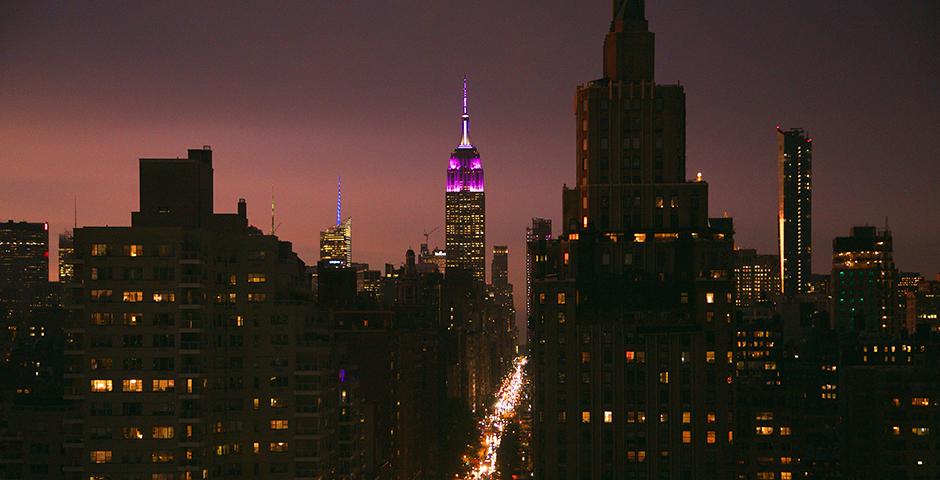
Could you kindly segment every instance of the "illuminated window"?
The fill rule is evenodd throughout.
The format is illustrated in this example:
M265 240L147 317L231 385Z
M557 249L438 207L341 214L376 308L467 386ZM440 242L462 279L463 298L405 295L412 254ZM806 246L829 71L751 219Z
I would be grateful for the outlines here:
M757 480L775 480L776 477L774 472L757 472L756 476Z
M539 303L544 305L546 296L545 293L539 293Z
M169 451L152 451L152 463L168 463L173 462L173 453Z
M682 414L682 422L683 424L687 424L691 423L691 412L685 410Z
M90 461L97 464L110 463L112 459L112 450L95 450L90 452Z
M716 421L716 414L713 412L708 412L706 415L706 422L710 424L715 423Z
M706 434L706 443L709 444L715 444L716 442L716 432L714 431L707 431Z
M786 456L782 457L780 457L780 464L784 465L788 465L792 463L792 457Z
M636 451L628 451L627 454L627 461L628 463L632 463L636 462Z
M131 303L142 302L143 300L143 291L124 291L123 294L122 301Z
M108 244L93 244L91 247L91 256L107 256L109 252Z
M127 392L142 392L143 382L141 379L123 379L122 382L122 391Z
M157 392L170 392L174 391L175 381L174 379L152 379L152 391Z
M566 422L566 411L559 411L558 414L558 422L562 423Z
M259 442L253 442L252 447L252 452L255 454L259 454L260 452L260 446Z
M641 463L645 461L646 455L646 454L645 450L641 450L637 452L637 461Z
M251 292L247 294L247 298L248 302L262 302L266 301L266 294L264 293Z
M248 283L266 283L266 275L263 273L249 273L247 277Z
M174 438L174 426L154 426L152 429L152 438L157 439L170 439Z
M646 240L646 234L644 233L635 233L634 236L634 241L637 243L644 243Z
M604 414L604 423L608 424L613 422L613 412L611 411L605 411Z
M581 351L581 363L584 364L589 363L591 359L591 355L590 352L583 351L582 353Z
M792 433L790 427L786 426L781 426L780 429L779 434L782 436L788 436Z
M638 411L636 412L637 416L637 423L641 423L641 424L646 422L646 416L645 411Z
M143 256L143 246L138 244L134 244L130 245L124 245L123 250L125 255L133 257Z
M772 435L775 429L771 426L758 426L756 427L755 428L755 433L760 436L763 436Z
M927 427L913 427L912 429L912 433L916 436L925 436L929 434L929 428Z
M758 412L755 416L755 420L760 421L772 421L774 417L773 412Z
M911 405L914 406L930 406L930 403L929 398L923 397L913 397L911 401Z
M111 325L113 320L113 314L105 312L95 312L91 314L91 324L99 326Z
M682 443L685 444L690 444L691 442L691 431L685 430L683 430L681 436L682 434Z
M272 397L270 400L270 407L273 408L283 408L287 407L287 403L285 399L277 397ZM345 390L344 393L344 398L345 396Z
M158 303L167 302L171 303L175 301L175 292L171 291L154 291L152 295L153 301Z
M108 379L94 379L90 381L91 387L90 387L92 392L112 392L112 380Z
M707 351L706 354L706 359L707 363L714 363L715 361L715 352L713 351Z
M709 304L713 304L714 302L714 293L712 292L707 292L706 295L706 303Z
M271 452L288 452L288 442L270 442L269 448Z
M668 371L664 371L659 373L659 379L660 383L664 384L668 384L669 382L669 373Z
M665 208L664 207L665 203L664 202L664 198L661 196L656 196L655 199L655 207L659 209Z
M275 430L284 430L289 428L288 425L288 420L271 420L270 423L270 429Z
M634 351L626 351L625 354L626 362L629 363L633 363L635 360L635 355Z
M143 317L143 313L123 313L123 321L124 325L133 326L141 325Z
M891 405L895 407L899 407L901 402L899 398L892 398L891 403Z
M566 293L564 292L558 292L557 295L557 304L562 305L566 304Z
M260 407L260 399L258 398L253 398L252 401L252 407L254 410L258 410Z
M135 440L143 438L143 430L139 427L123 427L122 430L123 438L128 439Z
M901 432L901 430L899 426L892 426L891 429L891 434L895 436L900 436Z
M590 423L590 416L591 416L589 411L582 411L581 415L581 419L582 423L586 423L584 424Z
M668 413L663 412L665 413L660 413L659 418L660 423L668 423Z
M782 471L780 475L780 480L792 480L792 473L788 471Z

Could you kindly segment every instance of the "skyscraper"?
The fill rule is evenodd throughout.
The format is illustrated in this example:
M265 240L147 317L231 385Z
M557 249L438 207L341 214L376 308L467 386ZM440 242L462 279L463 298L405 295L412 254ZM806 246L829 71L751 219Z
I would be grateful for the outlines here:
M351 217L342 220L341 211L341 183L338 179L337 194L336 225L328 228L320 233L320 260L346 267L352 265L352 260Z
M576 187L563 190L563 236L540 247L532 289L532 314L529 319L532 386L534 476L541 479L612 478L730 478L732 433L731 397L733 332L732 219L708 217L708 184L699 178L685 179L685 95L682 86L654 83L654 38L646 22L643 0L616 0L603 51L604 75L577 88L575 105L576 127Z
M72 230L69 230L59 235L58 254L58 272L59 282L64 284L70 282L73 276L74 270L73 258L74 252L73 235Z
M547 241L551 240L552 232L552 224L550 219L540 218L532 218L532 224L526 230L526 310L525 312L527 320L531 312L531 301L534 260L533 255L536 250L536 246L539 241Z
M471 273L476 283L481 287L485 282L485 211L484 172L479 153L470 140L470 118L468 110L467 82L465 77L463 91L462 132L459 144L452 153L448 164L445 200L445 231L446 269L448 273L458 270L465 270Z
M32 306L36 306L48 292L49 248L48 224L40 222L15 222L11 220L0 224L0 329L0 356L6 357L23 324Z
M796 128L784 131L777 127L778 156L778 236L780 268L781 292L788 298L808 291L811 272L812 234L811 226L812 200L812 141L802 129Z
M494 288L503 290L508 289L509 284L508 279L508 247L504 245L493 245L492 269L491 276L492 276L491 283Z

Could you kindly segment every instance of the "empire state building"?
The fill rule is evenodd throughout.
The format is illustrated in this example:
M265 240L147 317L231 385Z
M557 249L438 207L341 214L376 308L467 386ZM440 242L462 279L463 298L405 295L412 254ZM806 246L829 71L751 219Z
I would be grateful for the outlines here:
M464 77L463 92L463 106L461 119L462 133L459 144L452 153L448 164L446 185L445 208L446 269L448 273L463 270L470 272L477 283L481 286L485 283L485 211L484 173L479 153L470 140L470 118L468 111L467 82Z

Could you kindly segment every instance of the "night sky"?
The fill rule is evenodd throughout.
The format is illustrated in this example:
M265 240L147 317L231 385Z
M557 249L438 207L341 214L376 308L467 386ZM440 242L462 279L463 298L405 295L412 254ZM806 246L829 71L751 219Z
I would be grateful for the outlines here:
M488 245L509 243L512 281L522 304L525 226L534 215L560 219L562 183L574 183L575 128L572 102L576 85L601 76L601 45L611 17L608 1L333 1L289 2L1 2L0 15L0 218L50 222L53 234L72 226L73 197L77 196L79 225L127 225L138 204L138 157L185 157L186 149L211 145L214 152L216 211L233 213L238 197L247 198L250 222L269 231L271 187L276 191L278 236L290 241L308 264L318 259L318 232L334 222L336 176L343 176L344 215L353 216L353 259L380 268L384 262L401 263L409 245L417 250L425 231L443 224L446 159L459 140L460 79L469 76L473 142L481 152L486 173ZM710 185L710 215L735 217L737 245L773 254L776 244L776 126L806 128L814 140L814 271L828 273L832 237L846 234L853 224L883 225L889 216L898 268L932 275L940 270L940 60L940 3L932 1L649 1L646 13L657 40L657 82L685 85L688 115L688 178L700 170ZM431 245L444 245L442 228L431 236Z

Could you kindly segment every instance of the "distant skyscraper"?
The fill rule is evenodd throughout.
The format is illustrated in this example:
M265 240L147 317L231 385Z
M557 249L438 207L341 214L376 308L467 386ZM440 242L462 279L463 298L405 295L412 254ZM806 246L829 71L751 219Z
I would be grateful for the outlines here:
M547 241L551 240L552 232L552 223L550 219L540 218L532 218L532 225L526 229L526 293L526 318L527 320L531 312L531 296L534 262L533 258L535 243L541 240Z
M73 235L72 231L69 230L59 235L58 256L58 277L60 283L67 283L72 280L74 273L74 266L72 258L74 254Z
M493 287L499 289L504 289L508 288L508 247L504 245L493 245L493 251L491 281Z
M338 181L337 196L336 225L328 228L320 233L320 260L336 262L343 266L352 266L352 260L351 217L341 220L341 185Z
M751 307L763 304L767 305L771 304L775 294L779 293L779 258L775 255L760 255L753 249L739 249L734 251L734 269L736 296L735 301L737 307Z
M485 281L485 212L484 173L479 153L470 140L470 118L468 111L467 83L465 77L463 94L462 133L460 141L450 158L448 167L445 200L445 216L446 268L448 272L459 269L471 272L478 285L482 286Z
M0 355L5 356L27 316L31 306L36 305L48 290L49 249L48 232L48 225L44 223L16 222L11 220L0 224L0 329Z
M906 329L902 316L899 322L895 322L896 298L896 280L897 272L893 259L892 238L890 230L879 230L872 226L855 226L848 237L838 237L833 240L832 273L832 320L839 331L865 331L897 334Z
M812 141L801 128L784 131L777 127L778 151L778 237L780 264L781 292L787 297L807 292L811 273L812 233L811 227L812 199Z

